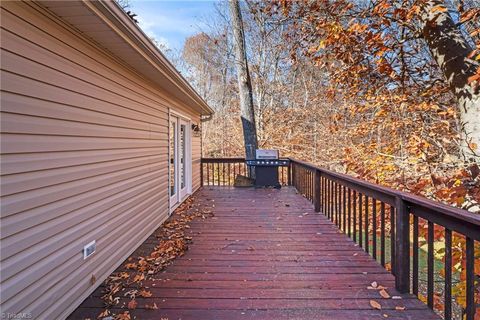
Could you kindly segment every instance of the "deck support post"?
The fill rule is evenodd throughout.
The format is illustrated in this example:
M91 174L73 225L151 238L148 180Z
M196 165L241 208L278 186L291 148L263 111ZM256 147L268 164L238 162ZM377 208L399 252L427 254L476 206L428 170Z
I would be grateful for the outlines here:
M321 195L320 180L321 174L320 170L316 169L315 171L314 184L314 193L313 197L315 212L320 212L321 208L321 202L320 204L321 199Z
M409 293L410 289L410 241L409 210L403 198L397 197L395 201L396 213L395 222L396 226L395 253L395 288L401 293Z

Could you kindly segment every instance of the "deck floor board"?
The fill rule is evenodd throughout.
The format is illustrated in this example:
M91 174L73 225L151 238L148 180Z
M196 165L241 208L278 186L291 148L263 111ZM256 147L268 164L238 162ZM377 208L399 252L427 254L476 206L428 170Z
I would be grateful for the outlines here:
M140 298L139 307L131 312L132 319L295 319L441 319L412 295L401 295L394 288L394 277L345 235L341 233L323 214L315 213L312 205L292 188L284 188L280 190L218 187L205 187L196 194L196 202L214 204L214 217L204 220L194 220L188 232L193 241L185 255L179 258L153 279L144 282L154 295L150 298ZM103 309L101 286L71 315L70 319L95 319ZM374 281L385 287L391 296L401 296L403 299L383 299L377 290L366 289ZM138 251L148 251L156 242L150 237ZM140 306L156 302L159 310L147 310ZM382 305L382 311L371 308L370 300L374 300ZM121 298L119 306L129 301ZM395 308L399 306L406 308L402 311ZM126 309L111 309L118 312Z

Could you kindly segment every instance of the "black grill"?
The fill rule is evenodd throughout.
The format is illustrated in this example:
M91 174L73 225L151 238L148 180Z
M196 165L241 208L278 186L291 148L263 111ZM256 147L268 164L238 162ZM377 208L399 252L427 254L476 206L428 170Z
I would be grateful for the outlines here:
M289 159L278 159L278 150L277 153L276 159L258 159L259 153L257 150L257 159L253 160L247 160L246 162L247 166L255 167L255 187L271 187L280 188L281 186L279 179L279 166L289 166Z

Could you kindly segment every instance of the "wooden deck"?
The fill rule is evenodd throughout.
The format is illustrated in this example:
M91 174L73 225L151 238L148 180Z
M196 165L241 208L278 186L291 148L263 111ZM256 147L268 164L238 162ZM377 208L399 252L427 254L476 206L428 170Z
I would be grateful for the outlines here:
M206 187L196 194L197 204L212 206L215 216L206 220L199 219L192 222L189 233L193 240L186 254L178 259L146 284L154 296L147 298L139 298L137 308L129 311L132 319L230 319L440 319L413 295L400 295L394 289L394 278L374 260L345 235L341 234L325 216L314 212L312 204L290 187L279 190L220 188ZM101 287L71 315L70 319L96 319L103 309ZM373 282L385 287L390 296L401 296L401 299L383 299L378 290L366 288ZM158 310L148 310L142 307L154 303L158 306ZM148 240L139 250L147 251L152 245ZM381 310L374 309L371 304L372 300L380 304Z

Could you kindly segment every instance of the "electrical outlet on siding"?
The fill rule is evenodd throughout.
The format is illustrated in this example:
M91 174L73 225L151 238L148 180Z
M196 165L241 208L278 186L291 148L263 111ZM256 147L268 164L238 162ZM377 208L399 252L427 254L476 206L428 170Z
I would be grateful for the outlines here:
M83 251L83 256L84 260L86 259L94 253L96 249L96 242L94 239L93 241L84 246Z

